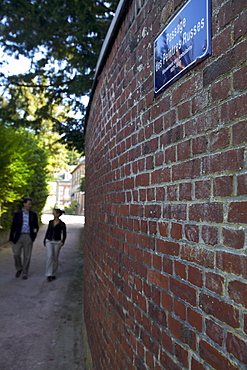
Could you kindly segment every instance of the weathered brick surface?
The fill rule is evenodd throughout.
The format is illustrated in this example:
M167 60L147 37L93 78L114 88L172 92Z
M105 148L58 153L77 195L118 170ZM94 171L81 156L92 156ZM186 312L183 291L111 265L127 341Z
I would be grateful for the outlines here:
M91 101L86 134L86 206L85 243L85 317L95 370L114 369L232 370L247 369L247 313L247 163L246 26L247 5L245 0L212 0L212 55L184 75L157 97L153 96L153 55L152 42L167 22L185 1L181 0L160 1L134 0L129 5L97 82Z

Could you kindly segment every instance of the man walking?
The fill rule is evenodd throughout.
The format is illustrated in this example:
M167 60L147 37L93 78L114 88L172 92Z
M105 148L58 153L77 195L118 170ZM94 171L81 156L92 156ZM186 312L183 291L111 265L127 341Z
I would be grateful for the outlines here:
M25 198L23 202L23 206L22 210L15 213L13 219L10 234L9 240L14 243L13 248L14 257L16 270L16 276L17 278L23 273L22 279L28 279L28 271L30 263L33 243L37 235L39 227L38 222L38 218L36 213L30 210L32 206L32 198ZM22 251L23 253L23 262L22 259Z

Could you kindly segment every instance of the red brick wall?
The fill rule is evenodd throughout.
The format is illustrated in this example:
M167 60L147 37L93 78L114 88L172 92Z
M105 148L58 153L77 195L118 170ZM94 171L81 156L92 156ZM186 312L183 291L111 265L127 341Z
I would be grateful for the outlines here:
M93 96L87 124L86 147L86 214L85 237L85 318L95 369L181 369L200 370L205 369L234 370L247 368L247 196L247 123L247 104L246 93L247 77L246 52L247 0L212 0L212 55L186 74L156 98L153 93L153 41L174 13L185 1L134 0L131 4L100 76Z

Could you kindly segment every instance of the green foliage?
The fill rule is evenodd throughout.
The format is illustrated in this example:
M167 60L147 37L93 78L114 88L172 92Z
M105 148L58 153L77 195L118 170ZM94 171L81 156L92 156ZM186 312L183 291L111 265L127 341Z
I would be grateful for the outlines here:
M0 214L2 227L7 228L10 224L11 213L18 208L21 200L24 196L30 196L33 200L34 206L34 210L39 213L42 211L48 194L47 187L47 154L43 149L39 147L36 139L30 134L23 130L15 130L11 128L6 128L0 121L0 132L1 130L0 141L1 148L0 155L0 176L1 180L0 185Z
M72 149L68 151L68 165L78 165L78 161L79 159L82 155L82 153L79 153L76 149L72 148Z
M49 106L49 104L43 88L36 88L25 86L20 87L13 87L9 89L9 94L6 99L0 102L0 116L7 127L14 127L18 129L23 128L30 132L34 133L39 142L39 145L47 151L49 159L48 160L48 169L50 174L57 171L59 169L66 169L68 161L68 153L67 146L61 142L61 136L57 131L57 126L66 120L66 116L70 110L69 103L65 106L54 104Z
M6 53L13 55L17 58L22 55L31 59L33 63L29 72L22 75L1 76L1 83L8 88L12 86L20 87L27 84L36 88L44 87L48 106L43 108L39 115L46 115L53 102L70 101L75 112L80 112L80 117L84 115L85 108L81 102L81 96L89 94L95 71L97 61L102 44L119 0L108 1L92 0L53 0L52 2L43 0L0 0L0 15L1 29L0 44ZM83 119L68 118L64 124L59 123L59 134L64 133L69 145L73 144L80 152L83 147ZM15 114L15 110L12 111L12 119ZM36 123L38 128L39 122L38 117Z
M78 206L78 202L75 200L74 200L70 203L72 204L68 207L65 207L65 214L67 214L71 215L76 214Z

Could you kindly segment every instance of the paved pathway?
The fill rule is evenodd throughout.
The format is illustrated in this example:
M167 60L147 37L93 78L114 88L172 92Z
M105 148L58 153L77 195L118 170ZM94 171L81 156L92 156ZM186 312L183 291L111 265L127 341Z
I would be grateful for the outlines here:
M46 250L43 246L43 240L49 219L53 219L51 215L43 215L42 221L46 224L42 226L34 245L28 280L24 280L15 277L14 262L10 243L0 247L0 370L87 370L92 369L85 338L85 326L83 322L83 297L82 292L83 270L83 254L82 247L84 218L80 216L71 216L63 215L61 219L67 224L68 233L66 242L60 253L60 261L56 280L49 283L44 275L46 255Z

